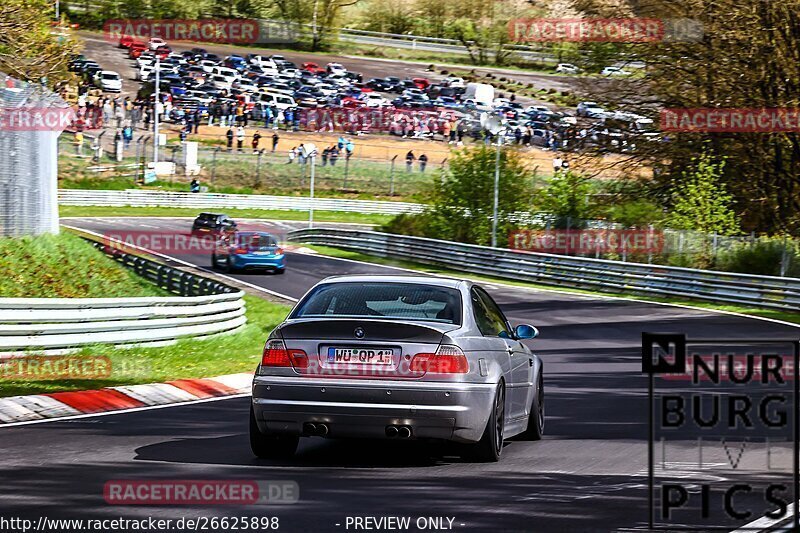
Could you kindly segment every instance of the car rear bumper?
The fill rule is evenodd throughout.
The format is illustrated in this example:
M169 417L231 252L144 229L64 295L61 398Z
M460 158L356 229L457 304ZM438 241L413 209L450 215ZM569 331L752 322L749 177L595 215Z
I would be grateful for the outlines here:
M491 412L496 388L494 384L473 384L449 382L400 381L384 381L361 379L338 379L295 377L255 376L253 384L252 401L258 426L263 431L303 435L305 423L327 424L330 437L386 438L386 426L410 426L413 438L450 440L460 442L475 442L480 440Z
M231 256L232 263L235 268L242 269L260 269L281 270L285 268L285 256L262 256L250 254L245 255Z

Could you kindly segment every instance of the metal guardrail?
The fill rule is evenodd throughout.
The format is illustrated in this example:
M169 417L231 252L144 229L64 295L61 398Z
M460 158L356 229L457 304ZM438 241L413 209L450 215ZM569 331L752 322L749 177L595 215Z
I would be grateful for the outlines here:
M310 198L281 196L176 192L144 190L100 190L60 189L58 195L60 205L79 205L170 207L210 209L251 209L307 211L312 204ZM419 213L425 208L422 204L398 202L320 198L314 198L313 203L314 210L320 210L394 215L404 213Z
M0 356L7 356L21 351L56 352L94 344L131 345L170 343L182 338L199 337L234 331L246 323L244 293L214 280L179 270L146 258L123 252L106 244L92 241L94 246L137 274L178 295L174 297L91 298L0 298Z
M297 242L338 247L377 256L411 261L458 271L550 285L661 297L682 298L784 311L796 311L800 305L800 279L752 275L548 254L523 252L423 238L356 230L320 229L308 229L289 232L288 239Z

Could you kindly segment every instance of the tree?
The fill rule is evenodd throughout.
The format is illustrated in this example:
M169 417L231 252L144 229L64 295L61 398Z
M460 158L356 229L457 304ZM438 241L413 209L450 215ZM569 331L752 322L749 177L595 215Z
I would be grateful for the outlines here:
M589 201L592 187L588 179L574 172L569 170L558 172L549 182L547 187L538 192L537 206L540 210L556 216L555 227L560 228L577 228L581 226L584 220L591 216L593 203Z
M683 172L681 177L674 185L672 209L667 219L667 225L671 228L697 231L709 234L731 235L740 232L736 215L731 208L732 198L725 185L721 181L725 165L724 161L715 162L709 154L704 154L693 160L694 168Z
M54 35L50 24L52 19L52 7L47 0L3 0L3 7L0 11L0 71L18 79L40 83L46 81L51 87L60 80L69 79L67 64L71 55L79 50L78 44L70 37Z
M421 214L398 216L383 228L389 232L409 234L472 244L488 245L491 241L496 153L495 148L483 147L467 149L455 154L451 160L449 172L434 178L431 207ZM527 200L530 196L529 175L518 152L510 148L506 148L501 151L498 205L498 242L502 243L510 231L516 226L512 214L529 209Z
M702 34L687 35L680 39L667 38L659 42L631 45L626 48L630 59L641 61L646 65L645 76L599 83L587 80L587 98L606 102L609 106L658 118L658 108L709 109L798 108L800 100L800 0L745 2L734 0L640 0L629 4L628 15L669 20L690 19L702 25ZM719 178L732 197L732 208L739 214L744 229L772 233L800 230L800 132L790 131L758 133L735 132L665 133L662 142L638 142L632 165L652 166L656 164L663 169L652 181L652 189L669 208L672 200L671 186L698 153L706 152L717 161L727 161ZM618 6L609 9L607 0L575 0L587 16L624 16Z

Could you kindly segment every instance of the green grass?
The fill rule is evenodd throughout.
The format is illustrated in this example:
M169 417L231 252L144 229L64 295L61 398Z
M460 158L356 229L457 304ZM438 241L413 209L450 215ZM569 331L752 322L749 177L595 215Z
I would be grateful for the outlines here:
M416 165L413 172L406 172L404 162L398 160L392 172L390 162L352 158L346 168L344 158L340 158L335 166L316 164L315 189L320 196L358 198L381 198L410 201L416 201L432 186L442 164L441 158L432 158L426 173L419 172ZM198 179L210 192L256 194L308 194L310 165L287 164L287 155L280 153L265 153L259 165L258 157L252 154L230 154L224 151L218 153L215 161L210 151L201 151L198 162L204 168ZM103 172L89 170L94 164L89 160L60 155L59 160L59 188L121 190L138 187L134 174L134 168L117 168L118 163L109 159L102 162L98 166L112 168ZM164 180L150 184L144 188L160 188L170 190L188 190L188 179L179 176L176 180ZM131 158L120 164L133 162Z
M259 360L267 334L288 314L289 306L274 303L255 297L245 296L247 324L235 333L211 337L201 340L188 339L163 347L135 347L127 349L100 345L85 348L70 356L80 358L107 357L111 363L111 371L108 377L93 379L22 380L4 379L0 368L0 397L93 389L105 387L160 382L184 378L195 378L254 371Z
M35 237L7 238L0 239L0 292L1 297L62 298L118 297L133 296L165 296L167 292L144 280L95 249L86 241L68 232L57 235L44 235Z
M195 217L203 209L195 208L109 206L76 206L60 205L59 210L60 217L131 217L135 216L148 217ZM381 225L392 219L391 215L357 213L345 212L322 211L314 210L314 222L331 222L354 223L373 225ZM213 210L226 213L235 219L244 219L248 218L307 221L309 212L303 211L275 210L243 209L226 209Z
M731 312L800 324L800 313L792 313L783 311L769 310L743 306L717 304L677 298L662 298L631 294L607 293L589 290L516 281L502 278L480 275L411 262L384 258L326 246L303 244L307 247L328 256L412 269L423 272L448 276L456 278L465 278L492 283L496 283L541 290L581 294L591 296L609 296L617 298L641 300L651 302L690 306L703 309Z

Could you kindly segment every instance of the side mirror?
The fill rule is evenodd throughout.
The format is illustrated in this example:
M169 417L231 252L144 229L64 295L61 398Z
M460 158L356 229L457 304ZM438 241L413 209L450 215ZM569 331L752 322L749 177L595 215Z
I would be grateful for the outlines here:
M538 329L534 326L525 324L521 324L516 327L514 332L517 339L532 339L538 337L539 333Z

